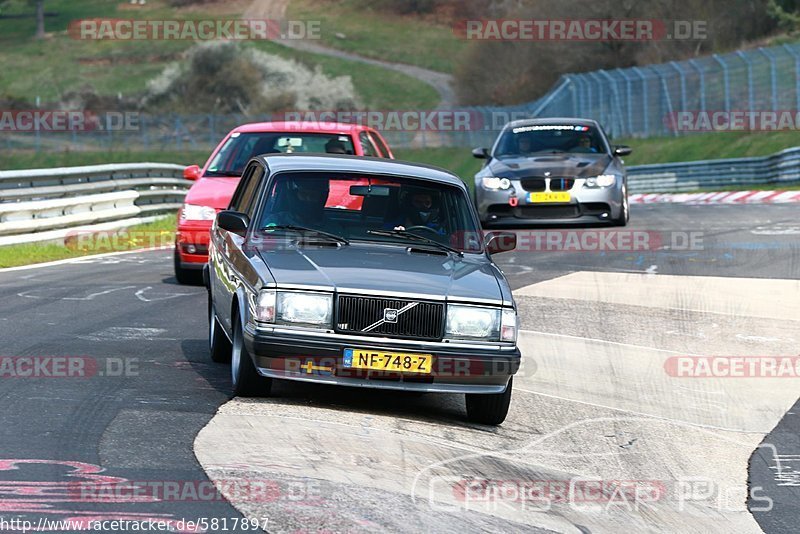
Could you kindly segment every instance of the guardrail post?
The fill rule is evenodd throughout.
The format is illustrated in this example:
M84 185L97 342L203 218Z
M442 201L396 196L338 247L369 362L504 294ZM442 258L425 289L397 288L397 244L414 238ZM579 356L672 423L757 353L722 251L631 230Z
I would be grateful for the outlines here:
M717 54L715 54L711 57L721 65L723 74L724 93L725 111L730 113L730 92L729 71L728 67L723 58Z

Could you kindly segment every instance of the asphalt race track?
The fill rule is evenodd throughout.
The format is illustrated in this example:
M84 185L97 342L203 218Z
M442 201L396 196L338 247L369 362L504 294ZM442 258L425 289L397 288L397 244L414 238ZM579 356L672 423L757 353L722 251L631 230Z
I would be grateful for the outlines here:
M58 265L0 271L0 357L0 401L4 419L0 465L0 512L32 520L78 518L162 519L172 522L217 518L219 531L252 531L241 526L242 512L270 532L464 531L555 531L786 532L797 524L800 481L800 378L684 378L673 374L675 357L798 356L800 351L800 209L795 205L702 206L634 205L629 228L645 236L645 246L636 250L562 250L530 244L541 229L527 229L530 239L519 251L496 257L515 289L522 323L523 368L516 379L510 417L499 429L468 424L461 397L377 392L281 383L272 399L230 399L229 367L209 361L205 289L175 284L170 250L80 259ZM39 375L55 368L57 376L26 376L29 360L40 363ZM229 500L209 494L211 478Z

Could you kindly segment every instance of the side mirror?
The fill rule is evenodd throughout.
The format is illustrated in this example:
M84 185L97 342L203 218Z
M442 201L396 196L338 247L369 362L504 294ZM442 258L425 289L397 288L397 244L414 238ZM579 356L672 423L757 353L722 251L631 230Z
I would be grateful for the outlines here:
M613 152L615 156L626 156L630 155L633 151L631 147L626 146L622 145L618 145L620 146L615 146Z
M195 181L199 179L203 170L197 165L192 165L185 168L183 172L183 177L188 180Z
M517 236L515 232L496 231L494 232L487 232L485 235L485 242L488 253L491 255L504 252L509 252L515 250L517 245Z
M472 150L472 154L474 158L481 159L489 159L490 157L489 150L486 148L480 147L482 148L476 148Z
M242 213L234 211L227 210L220 212L217 216L217 226L219 228L237 235L244 236L249 225L249 220L248 216Z

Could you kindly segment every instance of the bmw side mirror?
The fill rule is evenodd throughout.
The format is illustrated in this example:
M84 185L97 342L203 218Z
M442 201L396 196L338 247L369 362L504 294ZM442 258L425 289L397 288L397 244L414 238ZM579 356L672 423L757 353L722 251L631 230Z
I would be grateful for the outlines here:
M203 170L197 165L192 165L185 168L183 172L183 177L188 180L195 181L199 179Z
M494 232L487 232L485 236L485 242L487 251L491 255L504 252L509 252L515 250L517 245L517 236L515 232L496 231Z
M633 151L631 147L620 145L614 147L614 151L613 152L615 156L621 156L619 157L631 155L632 151Z
M237 235L244 236L249 225L249 219L247 215L235 211L228 210L220 212L217 216L217 226L221 229Z
M473 157L477 158L478 159L490 159L489 150L486 148L480 147L482 148L477 148L473 149L472 153Z

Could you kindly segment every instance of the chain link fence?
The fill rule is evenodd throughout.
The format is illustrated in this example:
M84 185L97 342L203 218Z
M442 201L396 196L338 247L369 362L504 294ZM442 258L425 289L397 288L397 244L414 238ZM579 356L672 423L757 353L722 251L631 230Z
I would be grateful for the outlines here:
M467 113L470 118L469 124L460 128L382 128L381 120L372 125L381 131L393 148L461 147L490 146L503 125L511 120L533 117L583 117L599 120L611 137L636 138L685 135L697 130L695 118L715 114L750 113L762 111L787 112L796 116L800 107L800 43L710 56L685 61L613 70L564 75L548 94L538 100L518 106L465 108L457 110L436 110L441 114ZM275 117L238 114L226 115L161 115L136 113L134 121L108 120L87 131L51 131L43 128L28 132L0 127L0 150L64 151L211 150L227 132L239 124L270 120ZM690 122L682 126L676 119L687 114ZM385 119L392 111L378 112Z

